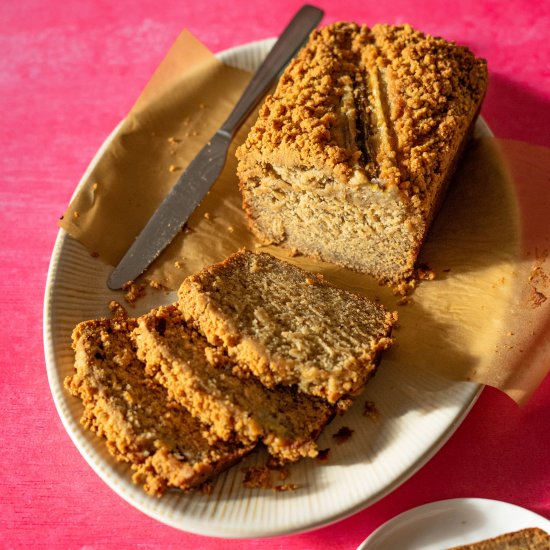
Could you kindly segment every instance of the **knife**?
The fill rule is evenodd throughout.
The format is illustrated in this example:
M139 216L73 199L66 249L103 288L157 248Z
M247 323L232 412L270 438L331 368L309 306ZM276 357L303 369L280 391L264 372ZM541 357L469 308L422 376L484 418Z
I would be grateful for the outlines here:
M137 278L158 256L170 243L208 192L220 174L224 166L229 146L234 135L263 96L269 89L283 69L307 39L310 33L322 19L324 11L306 4L297 13L288 25L252 78L230 115L185 170L108 278L107 285L112 290L120 289L124 284Z

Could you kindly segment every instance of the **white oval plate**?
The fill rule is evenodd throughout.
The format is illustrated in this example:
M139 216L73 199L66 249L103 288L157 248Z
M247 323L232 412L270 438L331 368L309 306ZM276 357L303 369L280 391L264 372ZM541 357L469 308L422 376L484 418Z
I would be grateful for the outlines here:
M79 423L82 412L81 403L63 389L63 379L73 370L73 356L70 344L71 331L77 323L87 319L108 315L107 304L121 295L107 289L106 280L111 268L91 256L85 248L61 230L56 241L51 260L45 296L44 315L44 339L47 371L53 398L65 428L84 458L99 476L125 500L148 515L176 528L199 534L229 538L265 537L306 531L339 520L372 504L396 488L428 461L455 431L474 403L481 389L477 384L452 382L425 372L412 372L404 366L388 360L367 389L365 394L345 416L336 419L319 439L320 449L331 447L330 461L324 465L314 460L304 460L292 467L292 477L287 481L298 483L301 489L280 493L242 487L242 468L237 466L218 477L211 496L170 491L160 500L148 496L132 483L129 467L116 462L106 451L101 440L83 429ZM218 56L227 63L243 69L254 71L274 43L272 39L245 45L222 53ZM175 295L140 300L133 313L138 315L152 308L175 300ZM354 429L353 437L344 445L336 445L332 436L342 425ZM380 420L375 423L362 415L365 400L374 400L379 412ZM242 466L265 463L265 455L255 452ZM82 181L105 151L105 144L97 153ZM483 134L491 134L481 120L476 128Z
M550 533L550 521L531 511L509 503L494 500L475 498L457 498L430 503L405 512L388 521L371 534L356 550L385 550L389 549L412 550L438 550L472 543L529 527L538 527Z

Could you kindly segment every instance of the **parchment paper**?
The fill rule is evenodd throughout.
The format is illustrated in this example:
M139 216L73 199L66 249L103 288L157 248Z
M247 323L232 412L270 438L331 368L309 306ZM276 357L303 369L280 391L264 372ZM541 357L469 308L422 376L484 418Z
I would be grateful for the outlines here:
M387 308L398 311L400 320L389 356L415 369L428 369L455 380L470 380L499 388L519 403L525 403L550 369L550 275L548 214L550 210L550 150L522 143L484 138L474 140L465 155L419 259L435 272L435 280L422 281L405 305L390 289L379 285L368 276L302 256L291 257L287 251L274 247L261 247L276 256L323 275L332 283L381 301ZM60 226L102 260L115 266L179 175L224 120L242 92L251 75L221 63L201 44L184 30L159 67L60 221ZM183 230L144 275L170 289L176 289L185 277L243 247L259 248L245 223L236 176L235 147L243 141L251 124L245 124L235 139L223 173Z

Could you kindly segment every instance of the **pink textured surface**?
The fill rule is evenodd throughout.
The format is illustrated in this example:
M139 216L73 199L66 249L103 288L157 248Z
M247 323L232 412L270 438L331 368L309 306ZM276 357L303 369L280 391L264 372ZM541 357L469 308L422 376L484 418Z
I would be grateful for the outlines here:
M294 0L224 1L83 1L26 0L0 2L0 98L3 123L0 133L0 213L2 239L0 289L2 312L0 387L0 544L0 548L221 548L353 548L385 520L416 505L445 498L472 496L506 500L550 518L550 378L545 381L526 407L520 409L501 393L487 388L464 423L434 459L396 491L368 509L334 525L310 533L266 540L224 541L188 534L165 526L136 511L116 495L88 467L65 433L51 399L44 364L41 327L43 293L49 258L57 232L56 221L64 209L79 178L100 144L131 106L146 81L182 28L187 27L213 51L276 35L301 3ZM392 2L320 1L316 4L326 10L325 23L341 20L399 23L407 22L422 30L464 43L489 61L491 83L483 114L497 136L550 146L550 13L547 2L536 3L526 0L449 2L396 0Z

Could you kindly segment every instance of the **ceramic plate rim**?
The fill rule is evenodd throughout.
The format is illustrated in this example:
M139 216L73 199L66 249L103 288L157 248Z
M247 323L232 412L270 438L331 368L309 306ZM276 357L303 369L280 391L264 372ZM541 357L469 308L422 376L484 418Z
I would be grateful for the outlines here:
M494 515L502 514L504 510L512 512L518 520L517 527L510 527L508 523L503 521L501 531L497 530L496 526L484 529L486 534L481 536L487 538L495 537L502 533L515 531L528 526L541 528L550 533L550 520L530 510L509 502L492 499L476 497L461 497L441 500L427 503L407 510L385 522L374 531L358 546L356 550L376 550L377 546L371 546L378 543L388 543L387 539L378 541L379 538L401 526L406 522L412 523L416 518L420 519L423 515L434 514L439 511L449 511L456 515L460 515L460 510L467 506L471 506L488 511ZM466 535L462 542L440 539L432 544L450 544L454 545L461 544L469 544L483 539L477 535Z
M482 390L482 385L469 383L464 400L445 433L435 441L427 451L383 489L358 502L330 515L319 514L310 520L299 525L290 525L258 529L253 526L243 528L213 527L210 523L187 518L184 524L176 518L166 516L159 507L140 503L124 483L113 479L113 474L100 467L97 453L83 438L80 427L75 427L67 411L66 397L57 367L54 346L54 334L51 327L54 288L62 248L70 238L65 231L59 230L51 256L44 296L43 327L44 348L48 380L55 405L64 427L76 447L87 463L109 487L130 504L147 515L175 528L200 535L229 538L244 538L267 537L292 534L308 531L337 522L373 504L394 490L426 464L439 450L458 428L477 400ZM234 47L217 54L220 59L231 64L237 64L235 57L261 49L264 56L275 39L266 39ZM117 127L105 141L90 163L75 190L76 194L116 133ZM482 133L492 135L484 121L480 120Z

